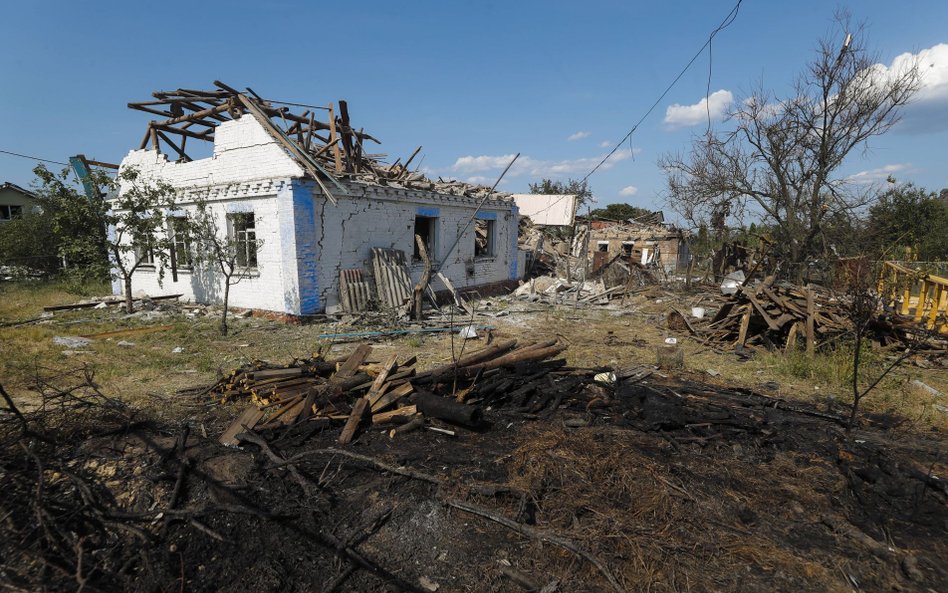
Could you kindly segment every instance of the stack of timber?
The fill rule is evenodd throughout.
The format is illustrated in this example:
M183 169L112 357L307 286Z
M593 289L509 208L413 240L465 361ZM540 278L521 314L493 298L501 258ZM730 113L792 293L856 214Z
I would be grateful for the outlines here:
M331 201L335 201L335 195L346 195L346 190L339 181L345 179L379 185L435 191L446 194L476 198L512 199L509 193L497 193L486 187L450 179L431 180L417 170L421 159L412 167L421 150L420 145L404 162L400 158L391 163L382 162L383 154L372 154L366 151L366 144L380 142L351 121L347 101L341 100L334 104L305 106L261 97L249 87L239 90L220 81L214 81L214 89L183 89L153 92L153 100L129 103L129 108L159 117L150 122L141 143L141 149L168 150L168 156L181 162L191 161L187 140L213 142L217 126L224 122L245 117L253 117L297 161ZM293 110L290 106L306 108Z
M528 414L552 413L585 377L565 369L565 360L556 357L567 348L556 341L520 344L515 340L504 340L461 356L454 362L422 372L417 372L415 356L400 361L397 352L378 362L367 362L372 352L372 346L361 344L347 357L331 360L318 357L296 360L286 366L276 366L258 361L235 370L212 385L178 392L182 394L205 393L222 402L249 399L248 405L219 438L224 445L238 445L243 433L250 431L282 430L304 424L326 428L338 426L340 444L350 443L362 426L391 426L391 436L419 428L454 434L453 430L431 424L432 420L468 427L477 427L483 419L483 406L515 405L518 411ZM558 383L550 374L558 374Z
M808 352L813 352L822 343L850 329L851 325L844 309L845 305L824 289L814 285L801 287L786 283L775 284L772 278L768 278L756 287L744 287L726 301L704 330L704 335L714 342L731 346L750 347L759 346L784 349L788 351L804 346Z

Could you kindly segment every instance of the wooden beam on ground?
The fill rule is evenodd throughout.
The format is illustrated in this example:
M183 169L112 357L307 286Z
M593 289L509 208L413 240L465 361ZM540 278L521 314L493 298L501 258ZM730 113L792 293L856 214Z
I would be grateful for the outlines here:
M341 444L347 444L351 442L360 423L368 408L368 399L362 396L356 403L337 441Z

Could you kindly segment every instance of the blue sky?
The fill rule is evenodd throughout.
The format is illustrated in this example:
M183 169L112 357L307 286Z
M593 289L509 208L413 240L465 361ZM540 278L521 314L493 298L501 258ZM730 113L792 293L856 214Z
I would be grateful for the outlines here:
M61 161L77 153L116 163L141 140L149 116L126 108L126 102L147 100L153 90L210 87L214 78L277 99L321 104L348 99L353 122L383 141L379 152L405 157L420 144L428 174L493 183L509 154L524 155L500 189L519 192L541 177L581 178L638 120L732 7L734 0L627 2L588 0L584 2L246 2L175 3L24 1L4 3L4 49L0 54L0 149ZM870 45L887 66L898 54L924 52L931 75L920 101L907 109L905 123L848 160L844 173L866 181L884 179L888 173L931 189L948 188L948 44L948 13L948 2L852 0L848 2L745 0L734 23L714 39L711 78L712 108L743 98L758 82L780 94L812 56L817 39L832 30L833 11L845 7L868 25ZM634 155L626 148L589 180L600 203L625 202L661 209L665 178L655 162L664 153L687 150L691 137L704 131L707 119L690 117L703 112L709 61L705 52L632 137ZM33 162L0 153L0 180L29 186Z

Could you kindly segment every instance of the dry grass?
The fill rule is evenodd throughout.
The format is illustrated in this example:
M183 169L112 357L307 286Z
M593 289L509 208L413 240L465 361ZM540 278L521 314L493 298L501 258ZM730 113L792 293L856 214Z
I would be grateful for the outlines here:
M322 333L353 330L320 324L299 327L258 319L234 319L232 333L225 337L218 334L215 317L189 319L179 315L152 321L124 320L118 311L84 310L59 313L48 323L0 328L0 380L22 399L38 367L57 368L88 363L95 366L98 380L111 392L133 401L148 397L149 393L169 394L180 388L214 380L219 369L226 371L251 359L286 361L332 346L328 341L316 337ZM819 358L813 367L776 355L765 355L742 363L736 356L718 352L665 328L665 315L670 304L686 311L695 299L662 295L649 297L640 295L630 298L623 309L552 307L538 313L511 313L508 317L478 321L496 326L495 337L513 337L527 341L560 338L570 345L565 354L569 364L582 367L654 365L656 349L669 335L682 338L686 369L704 380L759 389L768 381L780 384L773 393L782 397L824 402L831 397L842 404L851 401L839 360ZM867 410L900 414L918 428L948 428L948 415L936 410L937 398L910 383L917 378L944 393L948 393L948 372L907 366L895 373L863 403ZM0 285L0 319L29 319L38 315L44 306L74 302L81 297L60 284L27 284ZM465 343L451 334L415 334L374 343L379 360L389 351L418 356L420 367L442 363L483 344L483 340ZM94 342L88 354L65 356L62 348L51 343L54 336L91 334L104 331L162 324L173 325L170 331ZM121 347L116 344L123 339L135 343L135 347ZM332 349L346 352L352 344L337 344ZM709 368L721 374L716 379L706 374ZM175 347L185 348L182 354L171 353Z
M624 560L615 569L628 590L637 590L637 584L649 583L652 591L739 590L746 575L756 575L787 590L845 591L831 558L814 553L802 537L798 545L788 545L795 530L806 530L804 509L822 508L841 487L836 469L824 461L783 452L767 463L746 461L729 453L670 458L670 450L650 435L621 429L592 428L573 431L539 428L525 436L508 464L509 480L515 487L532 493L538 527L568 534L595 554ZM563 559L548 556L550 561L535 567L539 573L562 574ZM769 514L739 519L750 508ZM796 500L797 506L788 507L787 500Z

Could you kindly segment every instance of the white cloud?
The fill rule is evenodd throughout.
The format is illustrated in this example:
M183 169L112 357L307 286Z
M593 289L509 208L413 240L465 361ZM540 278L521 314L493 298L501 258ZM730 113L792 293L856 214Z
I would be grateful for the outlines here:
M697 125L707 121L709 112L712 120L720 120L724 115L727 108L733 101L733 96L730 91L721 89L701 99L693 105L685 105L675 104L668 106L664 120L665 124L672 129Z
M494 180L486 176L474 175L466 178L466 182L474 184L484 185L489 184Z
M916 54L906 52L894 58L890 65L876 64L872 70L872 75L890 79L903 73L914 64L918 65L920 77L920 89L909 104L904 108L902 128L907 131L924 133L948 130L948 117L944 116L948 108L948 44L942 43L929 48L921 50Z
M847 177L845 181L861 185L869 185L884 181L891 175L893 176L897 173L904 173L913 171L911 163L899 163L882 166L878 168L862 171Z
M611 142L607 141L603 141L601 142L600 142L599 146L603 148L607 148L611 146L612 145Z
M516 161L507 175L511 177L523 176L538 177L557 177L587 173L603 159L605 155L564 160L546 160L536 159L529 156L522 156ZM498 172L507 166L513 158L513 154L507 155L460 156L450 168L453 173L460 175L474 176L489 172ZM628 150L619 150L612 154L599 170L611 169L617 163L632 158L633 154ZM642 149L634 148L634 154L639 154Z
M638 192L638 188L630 185L625 187L620 190L619 194L622 196L635 196Z
M586 131L578 131L567 138L569 142L580 140L586 138L590 136L590 132Z

